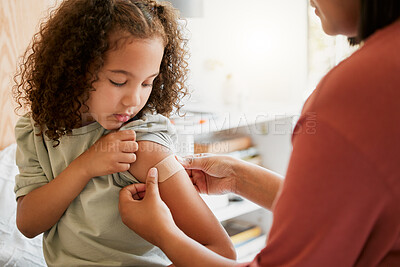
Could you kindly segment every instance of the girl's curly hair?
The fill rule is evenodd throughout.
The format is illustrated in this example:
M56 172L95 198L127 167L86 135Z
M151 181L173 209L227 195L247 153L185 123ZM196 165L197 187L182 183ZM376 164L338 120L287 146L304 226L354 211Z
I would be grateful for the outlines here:
M134 38L142 39L156 37L161 37L164 41L165 47L160 69L160 73L154 81L152 92L144 109L140 112L139 116L145 111L155 112L168 116L174 108L181 109L180 98L187 95L188 91L185 85L188 70L187 57L187 39L184 38L177 11L168 3L160 3L150 0L65 0L57 9L50 13L48 20L40 25L40 31L34 35L32 43L22 58L22 62L14 78L13 96L18 105L16 110L24 108L42 130L46 129L45 133L47 137L58 143L60 137L81 125L81 108L88 99L94 81L98 80L98 73L104 63L105 52L116 47L117 41L110 43L110 35L116 32L129 33Z

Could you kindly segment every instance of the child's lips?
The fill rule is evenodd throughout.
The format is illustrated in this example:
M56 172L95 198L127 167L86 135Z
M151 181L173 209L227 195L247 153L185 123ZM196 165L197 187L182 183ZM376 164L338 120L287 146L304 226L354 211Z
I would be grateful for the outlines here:
M114 117L120 122L125 122L129 120L130 119L130 115L126 114L114 114Z

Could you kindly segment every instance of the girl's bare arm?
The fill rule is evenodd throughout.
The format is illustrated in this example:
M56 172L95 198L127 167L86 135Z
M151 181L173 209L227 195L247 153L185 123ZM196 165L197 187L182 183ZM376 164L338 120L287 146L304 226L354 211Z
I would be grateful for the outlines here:
M85 167L81 166L80 167L78 162L72 162L64 171L49 183L32 191L26 195L18 198L17 207L17 226L21 233L27 237L32 238L49 229L58 221L73 200L83 189L91 177L86 176L83 171Z

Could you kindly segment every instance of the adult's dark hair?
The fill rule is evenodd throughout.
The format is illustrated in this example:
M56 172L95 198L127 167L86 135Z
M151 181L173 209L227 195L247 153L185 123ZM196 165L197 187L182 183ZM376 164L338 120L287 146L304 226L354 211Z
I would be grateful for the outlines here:
M392 23L400 17L400 0L360 0L361 4L358 33L357 36L350 38L349 39L350 44L358 44L362 42L378 30Z
M154 81L152 92L146 105L140 113L146 110L159 113L168 116L174 108L180 109L180 98L188 93L185 84L188 69L186 45L187 41L183 35L177 12L169 3L161 4L154 0L65 0L50 15L49 19L41 24L39 32L34 36L32 43L25 53L15 78L16 84L13 88L14 97L20 108L24 108L29 114L48 138L52 139L57 146L60 137L81 125L81 117L82 107L87 108L86 101L88 100L90 91L94 89L92 85L98 78L98 73L104 64L105 53L111 49L115 49L119 40L111 42L110 36L120 32L123 37L129 36L141 39L161 37L165 45L163 57L160 68L160 73Z

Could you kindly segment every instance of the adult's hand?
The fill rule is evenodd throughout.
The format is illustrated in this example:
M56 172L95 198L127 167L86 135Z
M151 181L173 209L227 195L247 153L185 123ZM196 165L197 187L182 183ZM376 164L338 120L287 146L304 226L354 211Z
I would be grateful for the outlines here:
M241 161L229 156L216 155L210 154L198 154L182 158L177 156L177 159L186 170L196 188L199 193L210 194L223 194L236 191L237 173L236 169L240 168Z
M158 181L158 174L156 168L151 168L148 173L146 180L146 184L132 184L127 186L120 190L119 199L119 210L123 223L142 237L151 243L157 246L164 240L162 234L169 232L179 231L179 229L174 222L170 211L166 204L162 200L159 194Z
M253 202L268 209L271 209L283 182L283 177L271 171L264 168L229 156L206 154L200 154L183 158L177 157L177 160L183 165L196 188L198 192L208 194L222 194L230 192L240 195Z
M162 249L175 266L194 266L192 267L213 266L230 267L236 265L235 261L226 258L212 251L189 237L177 227L168 208L159 195L157 171L155 168L151 168L146 179L146 185L142 184L133 184L121 189L119 200L119 208L122 220L127 226L148 241Z

